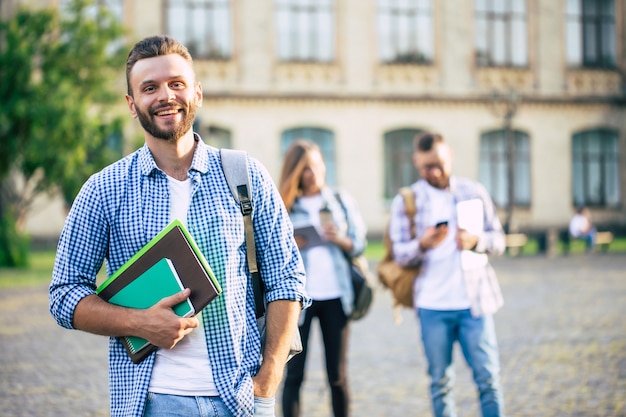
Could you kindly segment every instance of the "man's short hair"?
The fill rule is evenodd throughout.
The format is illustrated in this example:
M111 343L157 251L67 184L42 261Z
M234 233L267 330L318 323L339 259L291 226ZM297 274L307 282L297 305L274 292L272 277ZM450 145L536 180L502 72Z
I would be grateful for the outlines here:
M135 64L140 60L143 59L172 54L178 54L191 64L194 64L191 55L186 47L181 43L166 35L158 35L145 38L136 43L129 53L126 63L126 75L128 95L132 97L132 91L130 83L130 73Z
M428 152L432 149L434 144L444 143L443 137L439 134L431 132L421 132L415 136L414 143L414 148L416 152Z

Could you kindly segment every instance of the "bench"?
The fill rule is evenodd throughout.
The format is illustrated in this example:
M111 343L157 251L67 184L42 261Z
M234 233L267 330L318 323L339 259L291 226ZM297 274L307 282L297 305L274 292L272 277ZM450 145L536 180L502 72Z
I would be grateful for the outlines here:
M595 243L597 247L598 246L601 247L603 252L607 252L610 244L613 240L613 235L612 233L608 231L603 231L605 232L597 232L596 235L596 239Z
M603 252L607 252L610 244L613 240L614 237L611 231L602 231L596 233L595 246L601 248ZM563 244L563 250L564 254L568 254L570 251L571 240L573 239L567 230L559 232L559 239Z
M528 236L523 233L513 233L505 235L505 240L507 251L510 255L517 255L521 253L523 249L523 247L527 244L528 240Z

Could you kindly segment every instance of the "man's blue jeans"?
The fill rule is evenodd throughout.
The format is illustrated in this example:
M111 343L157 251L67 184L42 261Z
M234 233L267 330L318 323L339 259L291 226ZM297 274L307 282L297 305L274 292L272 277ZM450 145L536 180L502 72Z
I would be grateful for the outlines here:
M456 417L453 389L455 378L453 359L453 347L455 340L459 342L464 356L473 373L473 377L478 389L481 408L483 417L496 417L503 416L503 398L499 378L499 355L493 319L491 315L476 318L472 317L469 310L441 311L418 309L418 316L420 321L423 345L428 362L428 372L431 378L431 396L434 413L436 417Z
M144 413L144 417L172 417L176 416L221 417L233 417L233 415L226 406L222 399L218 397L183 396L149 393ZM255 417L275 417L275 398L260 398L254 397L254 413Z

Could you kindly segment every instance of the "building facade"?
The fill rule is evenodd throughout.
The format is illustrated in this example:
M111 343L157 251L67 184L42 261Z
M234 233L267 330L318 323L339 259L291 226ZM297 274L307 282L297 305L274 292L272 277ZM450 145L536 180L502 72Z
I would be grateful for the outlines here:
M294 139L307 138L320 144L328 164L329 182L347 190L357 199L372 236L381 235L386 223L389 204L398 188L418 179L411 158L414 134L431 129L444 135L454 150L454 173L483 181L496 202L502 222L519 231L566 227L578 204L590 207L594 220L605 227L626 228L626 0L131 0L102 0L130 30L131 42L153 34L168 33L187 45L195 58L197 78L203 84L204 102L197 115L196 129L206 141L217 146L244 149L265 164L274 178L278 179L284 150ZM47 233L60 231L64 213L57 207L60 222L52 227L46 204L35 208L29 226L33 236L45 230L39 219L45 220ZM66 2L41 0L12 2L62 6ZM11 2L3 3L2 13L10 13ZM140 130L129 117L129 132Z

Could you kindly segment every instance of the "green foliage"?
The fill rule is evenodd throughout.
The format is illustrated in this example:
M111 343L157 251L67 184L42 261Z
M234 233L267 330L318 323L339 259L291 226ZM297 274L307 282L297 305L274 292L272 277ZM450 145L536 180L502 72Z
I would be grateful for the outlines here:
M55 257L55 253L52 249L44 252L41 251L29 253L29 263L28 267L10 268L6 268L0 267L0 290L7 288L13 288L34 285L41 285L49 283L51 279L53 266Z
M9 211L4 214L0 219L0 265L4 265L14 267L24 267L28 266L28 258L30 242L27 236L18 233L15 224L15 216Z
M373 240L375 239L369 239L363 255L370 261L373 262L378 262L384 257L385 253L385 247L383 241L379 239Z
M0 230L4 234L17 234L11 227L21 223L34 197L44 192L60 190L68 206L88 176L120 156L122 152L110 147L111 137L121 139L122 118L111 111L113 101L120 97L119 87L115 88L113 81L123 73L126 47L120 42L123 31L121 26L105 9L94 6L92 0L74 0L62 15L55 9L32 10L22 9L8 20L0 22L0 96L3 100L3 110L0 115L0 214L3 218L10 209L16 221Z

